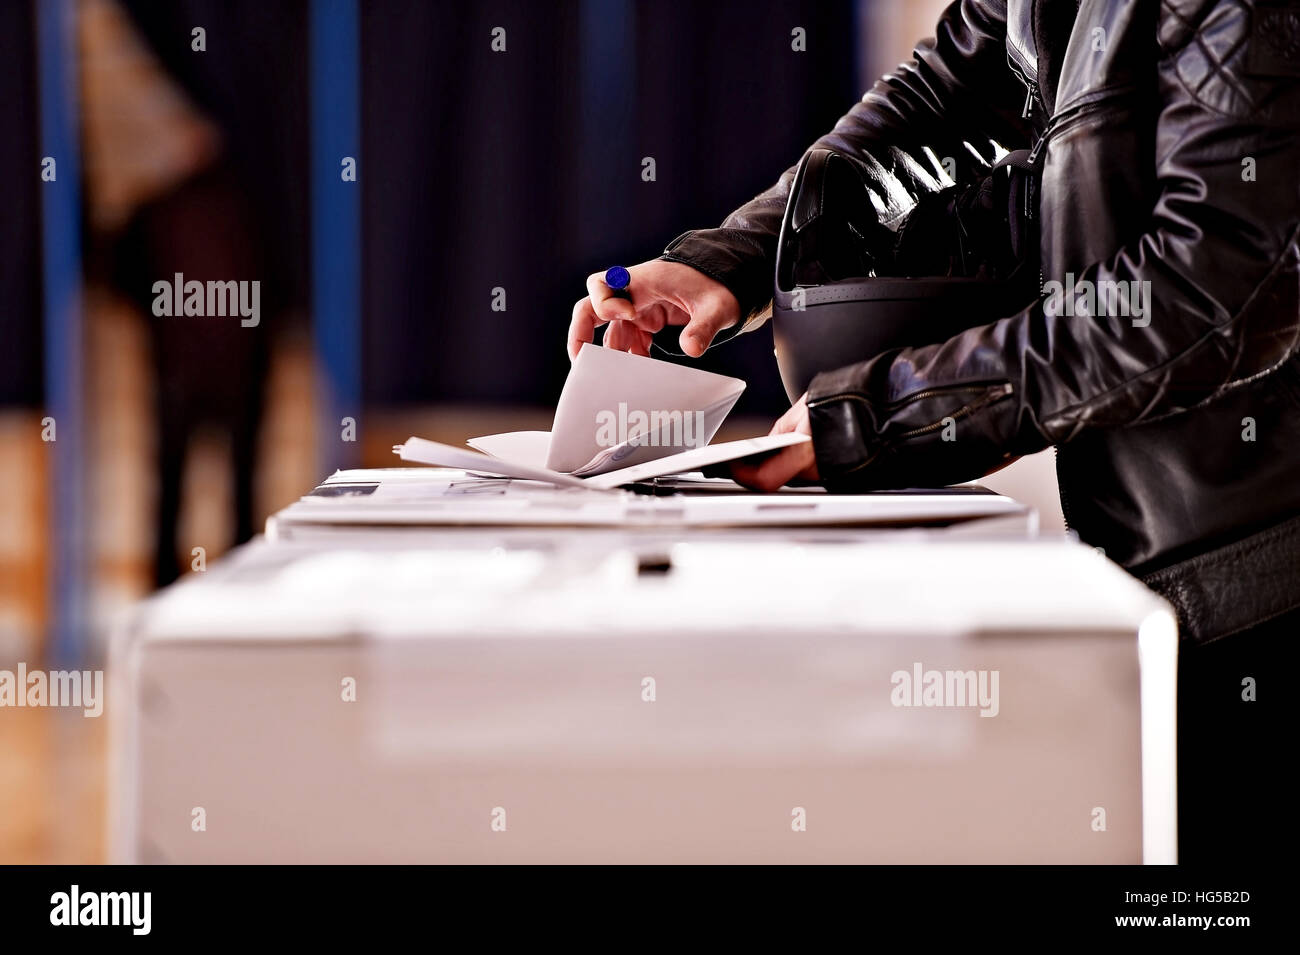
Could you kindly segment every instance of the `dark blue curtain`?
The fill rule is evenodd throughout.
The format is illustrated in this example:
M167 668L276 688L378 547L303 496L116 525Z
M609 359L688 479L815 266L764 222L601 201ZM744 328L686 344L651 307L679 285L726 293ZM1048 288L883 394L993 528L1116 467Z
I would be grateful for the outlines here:
M549 404L557 395L568 367L563 346L570 310L590 272L655 256L681 230L716 225L730 210L772 183L855 99L852 3L780 0L611 3L541 2L428 3L411 0L363 7L363 127L365 362L367 396L382 402L484 400ZM785 405L766 329L708 354L705 365L751 382L740 411L776 411ZM806 29L809 52L791 51L791 30ZM495 26L506 30L506 53L493 52L489 39ZM491 311L491 289L506 288L507 311ZM656 182L641 180L643 157L655 159Z
M447 0L376 0L361 4L362 132L361 152L364 388L369 402L494 401L547 405L555 399L567 368L563 345L570 310L589 272L654 256L681 230L716 225L731 209L767 186L855 99L852 0ZM125 0L125 5L163 64L224 131L232 169L249 200L269 257L263 284L265 311L309 307L307 0ZM7 27L0 35L19 78L3 87L18 149L0 150L16 204L4 218L6 315L28 316L4 353L9 364L34 371L39 364L13 358L39 343L34 255L34 92L23 81L30 11L20 3L0 5ZM740 411L776 412L784 405L767 331L738 339L706 357L705 365L751 382ZM5 373L2 387L38 394L39 382ZM207 52L190 50L190 29L199 24L207 29ZM791 30L806 30L808 52L791 51ZM641 181L642 158L655 158L656 182ZM506 312L491 310L494 287L506 289ZM495 27L506 30L506 53L490 49Z

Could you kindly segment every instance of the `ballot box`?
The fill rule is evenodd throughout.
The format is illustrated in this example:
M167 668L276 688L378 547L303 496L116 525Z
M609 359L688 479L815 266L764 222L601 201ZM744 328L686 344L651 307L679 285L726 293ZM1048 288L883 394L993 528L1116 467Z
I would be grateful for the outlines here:
M1175 861L1174 706L1177 634L1171 608L1094 550L1066 538L1037 538L1023 522L1009 532L1004 518L905 528L663 526L340 526L333 532L293 520L145 602L113 640L108 711L112 719L111 856L114 862L557 862L1166 863Z

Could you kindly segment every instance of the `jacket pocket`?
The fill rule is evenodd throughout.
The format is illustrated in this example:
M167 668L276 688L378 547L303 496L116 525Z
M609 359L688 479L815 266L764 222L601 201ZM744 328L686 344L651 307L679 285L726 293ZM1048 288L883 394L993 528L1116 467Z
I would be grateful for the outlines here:
M1111 111L1122 112L1133 108L1133 95L1136 91L1136 84L1123 83L1087 91L1076 96L1056 110L1042 134L1030 151L1029 158L1030 163L1037 162L1046 146L1053 140L1079 123L1089 119L1095 119L1099 114Z

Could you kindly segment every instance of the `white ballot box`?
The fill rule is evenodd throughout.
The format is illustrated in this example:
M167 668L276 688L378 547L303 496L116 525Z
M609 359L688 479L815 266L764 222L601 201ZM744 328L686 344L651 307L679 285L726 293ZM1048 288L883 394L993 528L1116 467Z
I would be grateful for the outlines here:
M850 533L833 529L413 527L255 541L145 603L113 643L109 708L114 720L111 855L116 862L1050 862L1175 862L1174 717L1176 630L1170 607L1092 549L1067 540L977 530L979 524Z

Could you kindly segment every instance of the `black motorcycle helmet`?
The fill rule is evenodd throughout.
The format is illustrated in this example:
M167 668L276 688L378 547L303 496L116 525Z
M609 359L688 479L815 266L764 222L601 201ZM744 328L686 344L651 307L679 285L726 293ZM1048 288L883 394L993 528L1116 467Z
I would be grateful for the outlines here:
M826 148L810 149L798 167L784 215L777 247L773 309L773 335L781 378L792 403L804 394L816 374L870 359L889 349L938 343L962 331L1016 313L1036 298L1040 282L1034 209L1036 179L1025 153L1011 153L974 181L942 188L922 197L896 232L880 224L865 166L856 159Z

